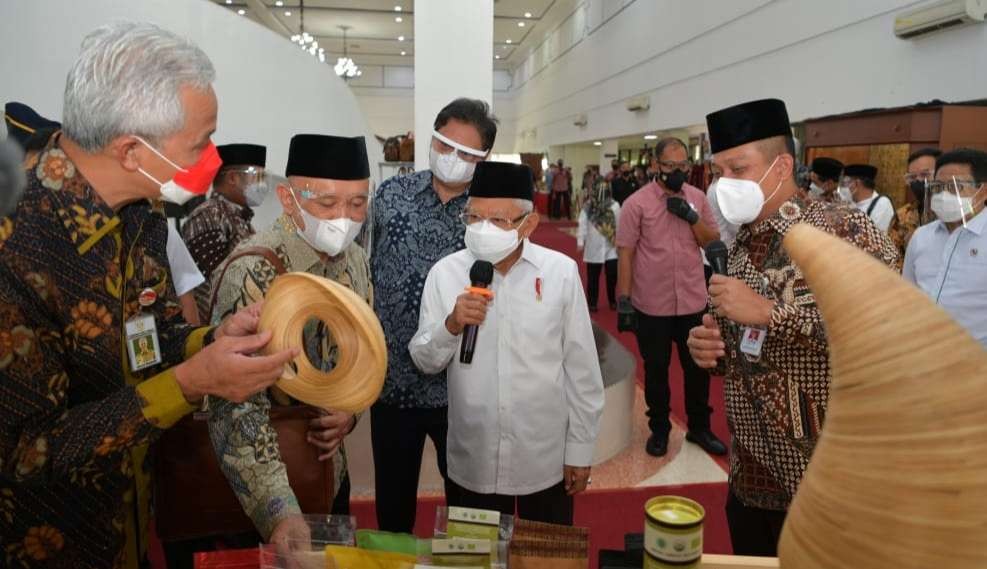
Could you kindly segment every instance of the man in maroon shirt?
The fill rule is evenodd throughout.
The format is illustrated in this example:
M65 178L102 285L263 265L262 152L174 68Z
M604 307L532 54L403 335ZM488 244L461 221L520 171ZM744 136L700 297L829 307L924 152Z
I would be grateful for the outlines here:
M688 424L687 439L712 454L724 455L727 447L710 431L709 374L694 362L686 346L689 330L700 324L708 300L700 248L719 237L716 222L703 192L685 182L692 167L685 144L677 138L668 138L659 142L655 150L657 174L654 181L644 186L628 198L622 208L616 240L618 251L618 328L622 331L635 331L645 366L645 392L651 433L645 451L654 456L666 455L670 429L670 395L668 376L672 341L678 346L678 356L684 372L684 386Z

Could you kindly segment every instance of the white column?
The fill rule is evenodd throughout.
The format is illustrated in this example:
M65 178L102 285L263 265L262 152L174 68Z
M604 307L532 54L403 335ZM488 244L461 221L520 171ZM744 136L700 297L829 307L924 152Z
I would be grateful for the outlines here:
M617 158L618 154L618 139L606 139L602 141L603 145L599 147L600 153L599 162L600 174L604 176L611 171L611 161Z
M493 0L426 0L414 4L415 92L415 170L427 169L430 141L435 117L442 108L456 98L465 97L483 100L492 104L493 75Z

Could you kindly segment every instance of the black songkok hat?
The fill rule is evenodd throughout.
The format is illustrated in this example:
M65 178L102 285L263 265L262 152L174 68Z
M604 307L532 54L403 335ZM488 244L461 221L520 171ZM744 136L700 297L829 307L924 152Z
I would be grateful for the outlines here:
M484 161L477 163L469 190L469 196L476 198L510 198L533 201L534 185L532 171L527 165L501 162Z
M844 175L848 177L867 179L871 180L875 180L877 176L878 170L876 167L866 164L855 164L851 165L847 165L844 170Z
M368 179L370 175L366 146L364 137L344 137L310 134L298 134L291 139L285 176L298 176L339 180L357 180Z
M266 147L254 144L237 144L217 145L217 149L224 166L256 166L262 168L266 166Z
M821 179L828 180L839 180L844 167L843 163L835 159L826 157L821 157L813 160L811 167L811 171L817 174Z
M53 121L41 116L29 106L18 102L7 102L4 109L4 117L9 137L24 149L28 141L36 131L46 129L56 129L61 127L60 123Z
M711 113L706 118L709 135L711 153L716 153L751 142L778 136L791 136L791 127L784 102L777 99L763 99L737 105Z

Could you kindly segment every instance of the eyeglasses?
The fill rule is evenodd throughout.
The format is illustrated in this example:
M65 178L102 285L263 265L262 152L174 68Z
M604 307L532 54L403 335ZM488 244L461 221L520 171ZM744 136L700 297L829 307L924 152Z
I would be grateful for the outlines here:
M691 160L686 160L678 162L670 161L659 161L658 163L663 169L670 170L677 169L681 171L687 171L691 169L692 165Z
M966 180L954 178L952 180L946 181L930 181L928 184L928 189L933 194L945 191L954 192L960 192L966 190L974 190L980 185L974 180Z
M465 211L460 214L460 219L464 225L471 225L475 223L479 223L486 221L501 229L509 231L522 223L530 214L526 213L516 218L512 219L502 216L484 217L469 211Z
M905 182L909 184L915 181L931 181L934 175L933 172L927 170L917 173L909 173L904 175Z

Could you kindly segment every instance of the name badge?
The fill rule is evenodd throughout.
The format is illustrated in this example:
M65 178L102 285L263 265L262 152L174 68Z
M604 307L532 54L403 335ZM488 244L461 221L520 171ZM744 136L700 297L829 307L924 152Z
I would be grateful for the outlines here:
M740 348L741 352L752 357L756 358L760 357L763 345L767 335L767 330L761 328L749 327L744 327Z
M126 338L126 343L132 371L138 371L162 363L159 342L154 317L149 314L141 314L125 322Z

